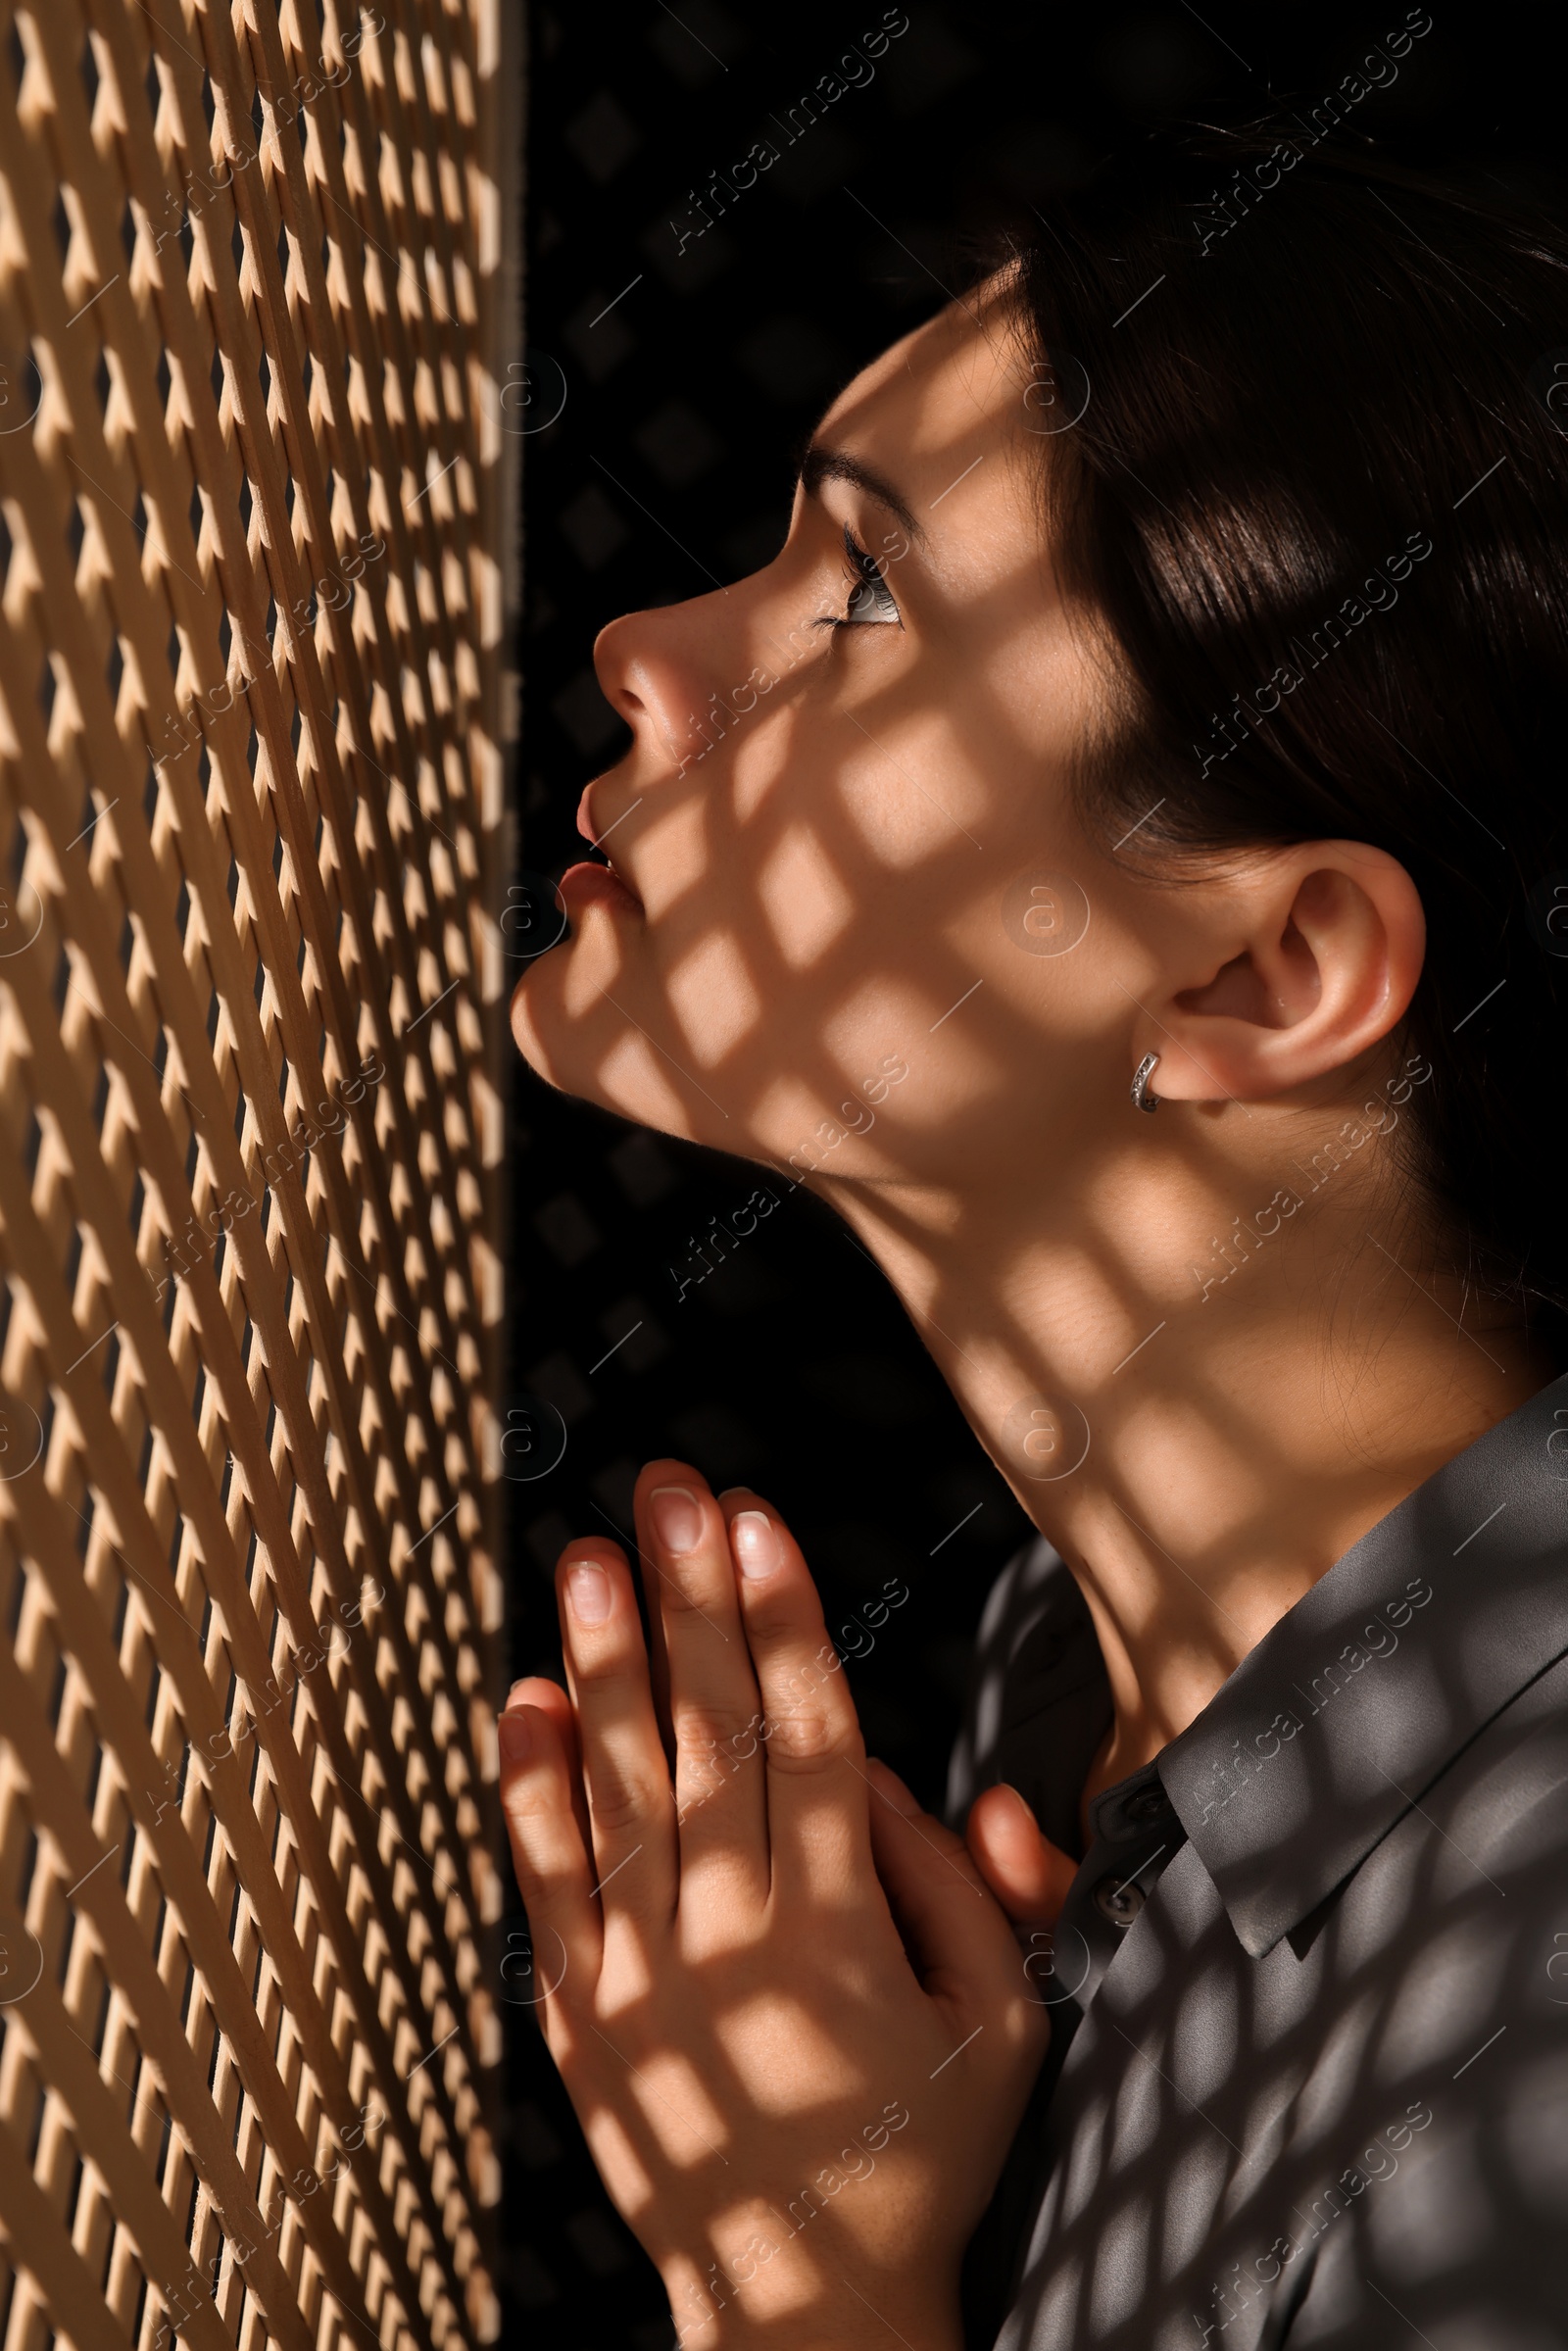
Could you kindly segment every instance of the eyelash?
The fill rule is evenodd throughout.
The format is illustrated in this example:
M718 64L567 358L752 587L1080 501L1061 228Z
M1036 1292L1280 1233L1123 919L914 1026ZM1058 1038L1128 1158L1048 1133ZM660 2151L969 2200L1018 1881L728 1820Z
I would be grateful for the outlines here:
M851 591L849 609L843 615L825 615L814 623L836 631L845 627L893 623L903 626L897 604L875 560L855 538L847 525L842 532ZM861 620L855 612L856 600L864 595L875 609L885 600L887 611L875 611L872 621Z

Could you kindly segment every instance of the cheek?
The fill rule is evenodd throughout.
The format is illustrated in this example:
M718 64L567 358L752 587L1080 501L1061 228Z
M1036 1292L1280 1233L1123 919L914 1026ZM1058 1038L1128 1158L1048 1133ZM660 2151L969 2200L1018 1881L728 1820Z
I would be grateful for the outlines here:
M867 955L875 975L844 989L826 1009L819 1028L825 1054L841 1078L843 1095L854 1097L891 1054L908 1065L908 1080L890 1087L880 1105L878 1137L961 1136L967 1117L981 1104L1004 1096L1007 1073L1005 1063L986 1046L985 1027L973 1006L959 1004L973 982L960 962L935 961L944 985L876 966ZM911 909L908 935L921 936L918 914Z
M834 858L812 828L793 824L766 856L758 883L762 915L780 959L794 971L806 970L818 960L849 926L855 911L854 901Z
M705 794L682 783L664 787L683 796L664 809L656 811L651 794L627 827L628 836L636 826L634 859L648 919L658 920L691 891L705 902L713 885L714 852Z
M714 1067L753 1033L761 1018L762 1005L753 976L753 962L734 932L721 928L709 930L670 967L665 985L668 1001L688 1050L701 1068Z
M860 848L870 870L905 871L971 849L971 837L980 834L994 796L981 767L944 720L877 726L874 745L856 729L857 750L840 763L837 793L841 823L850 849Z

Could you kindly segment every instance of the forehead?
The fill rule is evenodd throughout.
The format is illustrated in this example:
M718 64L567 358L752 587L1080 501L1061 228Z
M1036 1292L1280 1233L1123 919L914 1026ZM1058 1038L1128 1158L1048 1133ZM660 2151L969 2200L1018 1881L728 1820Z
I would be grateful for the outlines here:
M1024 397L1031 371L1012 307L995 279L961 302L950 304L868 365L835 400L816 431L816 440L874 462L900 481L920 514L943 487L935 478L951 458L965 459L1022 437L1025 427Z

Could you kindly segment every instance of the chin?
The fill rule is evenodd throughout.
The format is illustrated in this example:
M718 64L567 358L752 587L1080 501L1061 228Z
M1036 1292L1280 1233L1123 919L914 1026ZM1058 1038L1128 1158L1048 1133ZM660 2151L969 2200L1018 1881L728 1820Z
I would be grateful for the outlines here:
M678 1092L650 1038L598 994L591 1013L570 1012L563 1005L559 964L555 989L540 985L537 964L518 981L510 1004L510 1024L518 1052L532 1072L557 1092L681 1140L712 1142L724 1149L726 1140L704 1131L713 1120L700 1115L710 1106L699 1099L694 1105Z
M536 1023L528 1000L528 990L531 973L524 973L518 980L512 995L509 1015L511 1031L520 1056L536 1076L559 1091L570 1091L560 1074Z

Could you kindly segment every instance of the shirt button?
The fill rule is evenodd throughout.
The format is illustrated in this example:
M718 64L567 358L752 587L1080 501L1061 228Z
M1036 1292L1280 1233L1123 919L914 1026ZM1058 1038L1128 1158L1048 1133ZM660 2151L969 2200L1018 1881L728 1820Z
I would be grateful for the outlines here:
M1124 1930L1132 1924L1144 1905L1146 1897L1143 1889L1135 1881L1111 1876L1102 1880L1094 1888L1092 1898L1102 1915L1120 1930Z

